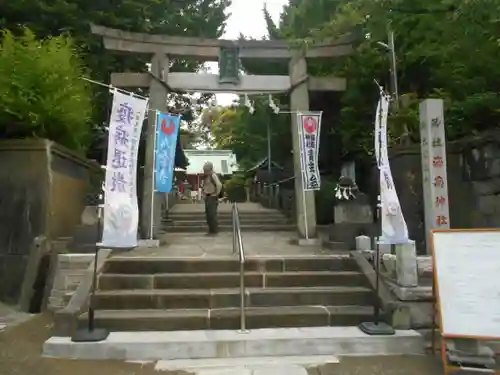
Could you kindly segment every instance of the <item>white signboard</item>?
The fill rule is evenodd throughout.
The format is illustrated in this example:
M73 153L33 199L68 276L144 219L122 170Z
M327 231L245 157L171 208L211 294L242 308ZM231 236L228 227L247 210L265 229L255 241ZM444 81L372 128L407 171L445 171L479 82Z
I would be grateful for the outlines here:
M434 229L450 229L447 175L446 144L445 129L443 111L443 101L440 99L426 99L420 105L420 130L422 162L422 173L425 217L425 227L427 243L427 253L430 253L430 240L429 242L430 231Z
M320 173L318 164L319 150L320 135L322 112L301 112L297 114L297 119L299 135L301 159L302 182L304 191L312 191L320 189Z
M441 330L444 337L483 338L493 338L500 339L500 285L498 281L500 273L500 230L479 230L477 231L451 231L431 233L435 266L436 288L442 324Z
M390 166L388 154L387 126L389 107L389 97L381 90L380 98L377 109L375 124L375 152L377 163L379 170L379 176L381 211L381 235L379 238L379 243L384 244L403 244L409 242L409 238L408 231L394 183Z
M103 237L100 246L115 248L128 248L137 246L138 210L136 176L139 142L147 104L147 100L114 91L113 96L113 103L109 125L109 134L104 196L104 214Z

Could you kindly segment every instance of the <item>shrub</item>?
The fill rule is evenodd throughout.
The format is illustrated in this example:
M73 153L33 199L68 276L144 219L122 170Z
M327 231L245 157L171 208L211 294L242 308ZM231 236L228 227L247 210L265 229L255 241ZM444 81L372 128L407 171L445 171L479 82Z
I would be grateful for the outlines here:
M91 90L88 83L81 79L84 74L83 64L74 47L70 37L61 36L38 40L32 32L25 28L24 34L16 38L10 31L3 31L0 49L0 135L4 138L27 138L32 137L47 138L78 151L84 151L89 138L91 128L90 123L92 112Z
M225 182L224 186L228 197L230 201L241 202L246 202L246 192L245 188L246 184L246 180L244 176L238 174L234 174L230 179Z

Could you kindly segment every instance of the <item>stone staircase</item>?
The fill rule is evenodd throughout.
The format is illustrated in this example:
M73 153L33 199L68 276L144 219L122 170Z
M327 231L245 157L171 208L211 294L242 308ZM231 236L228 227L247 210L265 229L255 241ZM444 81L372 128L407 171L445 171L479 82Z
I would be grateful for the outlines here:
M243 209L240 213L241 230L245 232L248 231L292 231L296 230L296 226L292 221L277 210L245 211ZM206 232L207 228L204 211L200 210L192 212L174 211L170 213L168 219L164 219L162 225L162 231L169 233L191 233ZM231 204L221 204L219 210L218 216L219 232L227 232L232 231L232 214L230 210ZM195 205L202 206L200 203Z
M109 259L100 277L96 297L96 326L105 327L112 331L151 331L240 329L239 261L236 257L214 258L165 258L120 256ZM355 260L346 255L327 256L311 255L304 257L262 257L248 258L245 266L247 328L334 326L352 326L371 318L372 311L373 293L364 276L358 269ZM85 313L79 317L79 325L85 324L87 317Z

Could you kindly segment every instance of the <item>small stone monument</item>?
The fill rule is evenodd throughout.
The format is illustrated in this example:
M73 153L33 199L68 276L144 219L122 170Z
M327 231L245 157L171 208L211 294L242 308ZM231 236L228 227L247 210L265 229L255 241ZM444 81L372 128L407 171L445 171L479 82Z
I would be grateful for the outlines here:
M355 238L360 235L373 236L375 228L373 218L373 212L367 195L359 191L355 179L355 166L354 162L350 162L342 168L342 175L333 194L335 194L336 202L334 209L334 222L330 231L330 241L341 242L347 243L350 249L354 249L356 245Z

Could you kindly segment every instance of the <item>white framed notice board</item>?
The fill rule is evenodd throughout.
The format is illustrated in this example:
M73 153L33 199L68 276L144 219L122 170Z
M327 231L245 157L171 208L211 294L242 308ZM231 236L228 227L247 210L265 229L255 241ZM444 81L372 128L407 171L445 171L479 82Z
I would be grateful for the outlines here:
M435 293L439 314L441 334L443 338L468 338L480 340L500 340L500 229L489 229L455 230L436 230L432 232L432 242L434 282Z

